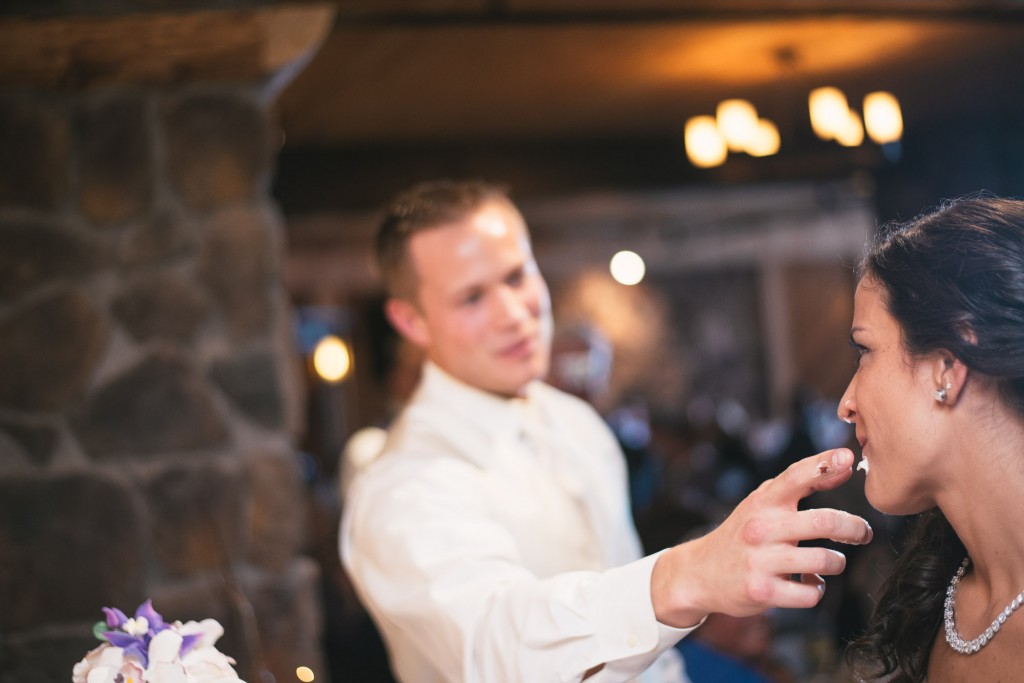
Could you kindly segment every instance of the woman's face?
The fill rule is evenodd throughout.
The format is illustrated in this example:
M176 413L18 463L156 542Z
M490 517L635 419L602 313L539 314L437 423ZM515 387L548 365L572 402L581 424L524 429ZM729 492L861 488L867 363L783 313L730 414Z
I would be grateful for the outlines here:
M936 467L942 443L939 418L942 405L935 400L934 358L913 359L903 345L900 326L887 310L884 288L867 276L857 287L850 340L859 354L858 367L841 400L839 415L855 424L857 439L870 466L865 485L866 496L874 508L890 514L912 514L934 506Z

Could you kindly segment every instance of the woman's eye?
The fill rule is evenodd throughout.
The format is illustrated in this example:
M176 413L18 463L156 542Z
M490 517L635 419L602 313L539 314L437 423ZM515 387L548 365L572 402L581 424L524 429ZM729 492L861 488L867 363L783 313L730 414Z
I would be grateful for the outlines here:
M863 356L869 351L866 347L851 340L850 345L853 349L856 355L856 359L857 365L859 365Z

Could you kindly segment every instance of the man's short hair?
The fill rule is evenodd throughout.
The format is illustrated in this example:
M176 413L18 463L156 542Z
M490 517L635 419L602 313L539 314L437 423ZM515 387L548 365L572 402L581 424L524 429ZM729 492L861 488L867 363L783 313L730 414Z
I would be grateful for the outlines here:
M392 297L413 298L415 291L415 274L409 261L409 243L412 236L421 231L442 226L463 220L485 203L495 200L511 203L505 187L480 180L449 180L445 179L421 183L398 195L388 207L376 236L376 259L387 294Z

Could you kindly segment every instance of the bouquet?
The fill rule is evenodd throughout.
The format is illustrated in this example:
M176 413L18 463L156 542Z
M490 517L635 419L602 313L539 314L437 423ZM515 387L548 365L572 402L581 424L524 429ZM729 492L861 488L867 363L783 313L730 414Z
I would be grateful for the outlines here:
M130 618L116 608L103 608L106 619L95 624L94 633L103 643L89 652L73 669L72 683L205 683L240 682L239 678L232 666L236 662L217 650L214 643L223 635L223 627L215 620L165 623L148 600L136 610L134 617Z

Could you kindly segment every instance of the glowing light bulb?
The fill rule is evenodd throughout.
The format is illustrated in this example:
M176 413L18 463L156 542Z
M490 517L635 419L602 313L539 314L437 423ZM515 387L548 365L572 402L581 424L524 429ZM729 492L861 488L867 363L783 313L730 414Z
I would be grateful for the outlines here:
M845 95L836 87L821 87L812 91L809 96L809 106L812 128L819 138L827 140L835 138L840 131L848 125L849 115L849 107Z
M776 154L780 148L780 136L777 126L771 121L767 119L759 119L756 134L744 150L753 157L762 157Z
M728 151L727 145L719 130L713 117L709 116L697 116L689 119L686 124L684 137L687 156L694 165L701 168L708 168L720 165L725 161Z
M631 251L626 250L616 253L612 258L610 264L610 271L613 278L621 284L630 286L638 284L644 277L646 270L645 264L643 260L639 255Z
M348 375L352 364L351 354L345 342L333 335L327 335L318 342L313 353L313 365L317 375L325 381L333 383L340 382Z
M903 120L900 106L896 97L889 92L879 91L866 95L864 101L864 121L867 132L873 141L879 144L885 144L900 141L903 131Z
M725 140L730 151L745 151L758 134L758 115L755 106L744 99L729 99L719 103L716 110L716 124L720 133Z
M836 132L835 139L842 145L848 147L856 147L863 143L864 135L864 131L860 116L855 111L849 110L846 124Z

